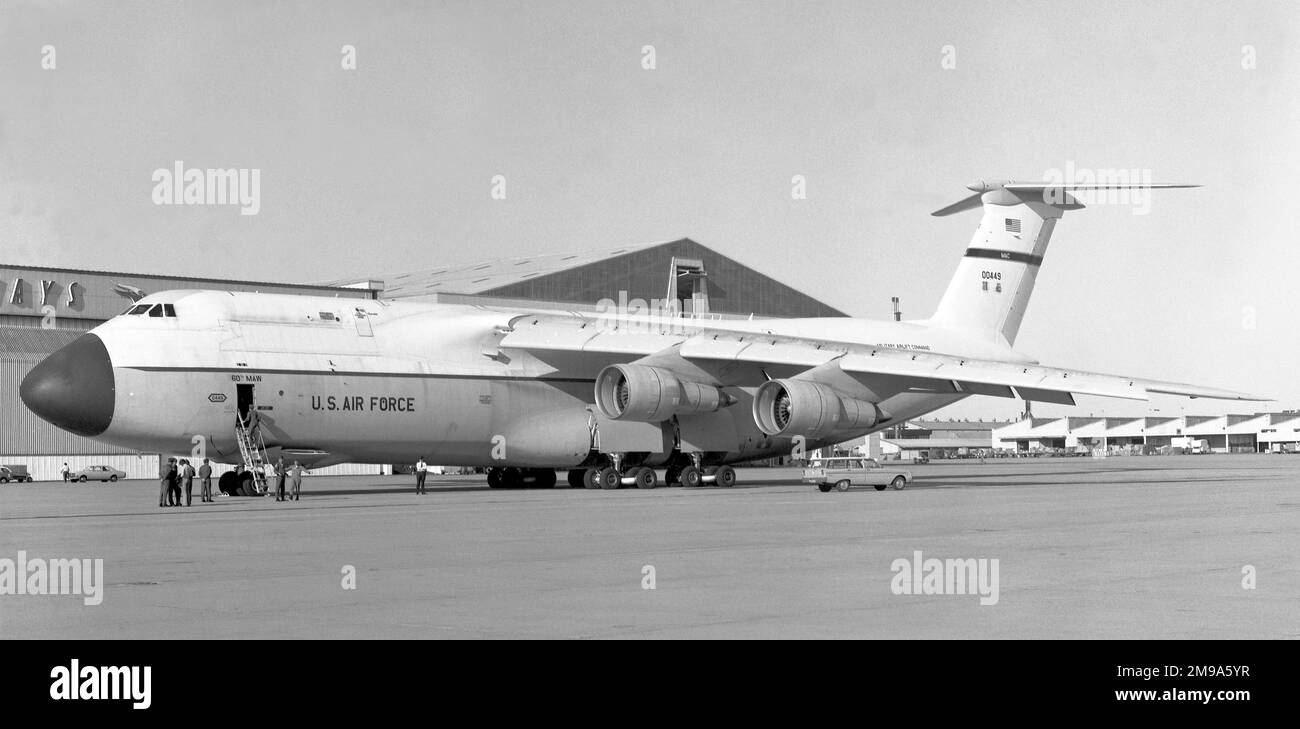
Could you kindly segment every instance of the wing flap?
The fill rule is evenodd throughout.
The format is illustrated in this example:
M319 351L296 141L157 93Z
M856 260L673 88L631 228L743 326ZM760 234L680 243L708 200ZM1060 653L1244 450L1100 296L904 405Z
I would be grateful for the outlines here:
M1072 394L1068 392L1063 392L1025 387L1018 387L1016 390L1020 398L1027 400L1038 402L1060 404L1074 406L1076 402Z
M1156 393L1219 399L1264 401L1268 398L1221 389L1132 378L1036 365L974 360L945 355L877 349L869 354L849 354L840 359L840 367L845 371L860 376L889 375L927 383L914 389L934 392L934 381L953 382L959 391L1003 397L1019 396L1025 399L1074 405L1073 395L1086 395L1146 401L1151 393ZM1011 394L1012 388L1018 395Z

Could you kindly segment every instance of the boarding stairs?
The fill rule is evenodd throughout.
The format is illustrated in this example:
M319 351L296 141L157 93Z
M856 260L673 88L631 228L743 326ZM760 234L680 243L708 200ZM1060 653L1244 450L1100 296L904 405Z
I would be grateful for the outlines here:
M255 425L250 427L237 418L235 433L243 464L253 475L256 492L260 494L266 494L268 490L266 471L268 460L266 453L266 447L259 426Z

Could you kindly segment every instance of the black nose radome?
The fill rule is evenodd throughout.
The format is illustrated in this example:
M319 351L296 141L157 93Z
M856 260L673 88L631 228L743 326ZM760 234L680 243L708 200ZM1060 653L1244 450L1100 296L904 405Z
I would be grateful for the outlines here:
M20 384L19 394L26 406L43 419L63 429L82 436L93 437L103 433L109 426L113 416L115 400L115 381L111 361L103 342L95 334L86 334L58 350L35 366Z

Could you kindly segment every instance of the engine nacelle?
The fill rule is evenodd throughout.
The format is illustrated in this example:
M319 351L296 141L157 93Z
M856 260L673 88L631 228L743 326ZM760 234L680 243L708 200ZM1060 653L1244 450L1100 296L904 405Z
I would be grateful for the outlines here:
M644 365L616 364L604 368L597 377L595 385L595 401L602 414L611 419L651 422L665 421L676 414L711 412L731 403L732 399L715 386L682 380L670 371Z
M877 404L843 396L828 386L805 380L771 380L760 386L756 392L753 403L753 412L756 424L761 431L772 436L802 436L811 440L820 438L833 432L871 428L882 418Z

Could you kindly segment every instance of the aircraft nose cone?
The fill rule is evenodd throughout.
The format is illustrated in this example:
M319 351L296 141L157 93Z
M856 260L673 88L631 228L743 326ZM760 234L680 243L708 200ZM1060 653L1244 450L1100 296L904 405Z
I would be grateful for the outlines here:
M93 437L103 433L112 422L115 400L115 380L110 358L102 341L95 334L86 334L55 352L34 367L20 384L19 395L26 406L43 419L63 429L82 436Z

